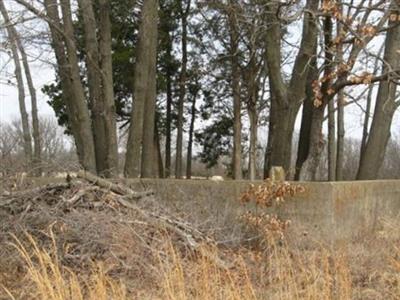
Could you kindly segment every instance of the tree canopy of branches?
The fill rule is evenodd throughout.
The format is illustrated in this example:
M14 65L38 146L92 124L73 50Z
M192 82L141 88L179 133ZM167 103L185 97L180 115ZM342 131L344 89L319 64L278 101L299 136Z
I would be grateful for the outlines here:
M73 137L81 167L104 177L116 177L122 170L126 177L162 177L191 178L192 162L196 160L213 169L223 158L228 161L226 173L237 179L247 176L250 180L266 177L273 166L282 166L290 178L298 180L343 180L347 173L343 171L347 146L346 128L354 123L354 111L360 108L363 117L358 169L356 179L377 179L380 173L400 103L399 91L400 73L400 4L398 0L358 1L346 0L263 1L257 0L148 0L144 1L90 0L51 0L39 1L12 0L25 19L34 18L48 27L47 41L53 51L56 81L43 87L60 125ZM0 6L15 67L15 77L19 91L25 154L37 162L41 160L36 98L23 44L18 33L20 21L1 0ZM22 67L25 71L32 102L32 129L26 112ZM319 170L324 163L327 159L327 171L322 179ZM125 165L118 163L123 155Z

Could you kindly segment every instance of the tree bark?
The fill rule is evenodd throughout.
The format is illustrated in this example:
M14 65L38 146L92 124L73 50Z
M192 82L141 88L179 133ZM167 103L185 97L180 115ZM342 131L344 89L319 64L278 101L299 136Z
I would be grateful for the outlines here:
M324 138L322 131L322 127L326 105L322 105L319 107L314 107L311 126L310 131L309 150L307 158L302 165L299 175L299 180L304 181L316 181L316 176L317 170L320 160L321 155L325 145Z
M65 43L67 55L67 65L64 66L67 70L67 75L70 79L70 87L74 96L72 105L74 110L75 116L77 135L79 137L81 146L80 159L84 169L92 172L96 172L95 152L94 141L92 131L92 126L87 106L83 87L81 82L79 65L79 61L77 55L77 49L75 41L70 4L70 0L60 0L62 13L63 26L65 37L64 41ZM53 0L48 0L49 6L54 5L56 6L52 9L58 9Z
M118 171L118 161L117 142L114 98L113 87L111 48L111 29L108 0L99 0L98 3L99 18L97 23L92 0L79 0L78 3L82 13L84 27L86 58L86 63L88 70L89 101L92 114L93 126L93 133L95 145L96 163L98 174L107 177L112 177L117 175Z
M194 129L196 114L196 100L198 91L197 91L191 96L193 97L192 101L191 114L191 119L189 131L189 137L187 151L187 155L186 174L186 179L191 179L192 171L192 151L193 141Z
M337 154L336 163L336 181L342 181L343 179L343 171L344 149L344 139L345 135L344 118L344 109L345 103L344 94L343 90L338 93L337 105L338 109L337 122L337 149L336 156Z
M269 28L266 32L266 57L269 73L271 100L271 104L269 128L269 135L264 170L265 175L272 166L282 166L288 174L290 174L292 147L292 141L294 126L298 111L305 96L305 89L307 81L307 75L309 71L309 63L314 53L314 49L317 39L317 28L312 11L316 11L318 7L318 0L308 0L306 6L311 12L305 13L303 24L303 32L302 39L299 51L296 57L290 81L288 85L284 81L281 68L281 28L277 15L277 4L272 4L267 13L267 20L269 24Z
M336 160L336 181L340 181L343 180L343 171L344 149L344 139L345 135L344 118L344 113L345 99L343 90L338 92L337 103L337 112L338 110L337 119L337 137ZM339 43L336 50L337 52L337 58L336 60L339 65L343 60L343 44ZM343 27L341 22L337 22L336 28L336 32L339 33L341 32ZM342 14L343 10L342 4L341 3L338 8Z
M328 180L331 181L335 181L336 179L336 147L335 118L335 114L334 101L332 98L328 103Z
M148 29L146 38L149 39L150 47L146 49L146 54L148 57L149 68L148 75L148 83L145 104L145 113L143 125L143 140L141 174L142 178L156 177L154 162L155 164L154 156L154 135L156 96L156 75L157 53L158 31L158 0L154 0L152 4L153 4L150 17L152 20L152 26Z
M256 178L256 164L257 142L257 138L258 120L258 116L255 103L252 103L248 109L248 111L250 122L250 140L249 161L249 180L255 180Z
M172 76L171 72L170 67L168 67L166 77L166 89L167 87L166 94L167 99L166 108L166 133L165 156L165 176L166 178L170 177L171 173L171 135L172 113L171 115L173 98L172 91ZM168 35L168 39L169 37L167 49L168 60L171 61L172 59L172 42L171 37L169 32Z
M20 51L23 64L29 92L31 99L31 106L32 128L32 133L34 149L33 152L33 159L32 161L34 170L32 171L36 176L40 176L42 172L41 161L41 138L39 118L38 114L37 101L36 91L34 87L29 65L26 53L21 41L17 35L17 42L19 50Z
M34 149L32 162L33 172L36 176L40 176L41 172L41 150L39 118L38 116L37 101L36 91L34 86L26 52L19 35L15 27L11 25L9 27L14 37L17 47L20 52L25 74L26 79L31 100L32 133ZM4 6L3 1L1 0L4 12L5 13L3 17L7 25L10 21L7 11Z
M334 56L333 53L332 35L333 25L331 17L327 16L324 21L324 49L325 53L324 72L324 78L327 80L322 84L321 91L324 98L328 98L327 100L323 100L323 102L327 102L328 110L328 180L333 182L336 178L336 144L335 121L334 98L329 99L329 93L328 90L330 86L332 81L328 79L333 71Z
M108 141L106 137L104 120L103 116L104 108L104 102L101 89L102 83L101 76L101 72L99 64L100 58L96 27L96 20L93 8L93 4L91 0L79 0L78 2L82 17L83 23L83 28L85 41L84 46L86 54L86 63L88 78L89 100L89 105L91 112L93 131L93 135L95 146L96 167L98 175L104 175L104 173L107 169L107 145Z
M252 49L250 50L251 54L251 58L248 64L248 68L244 72L245 84L247 91L247 108L250 121L250 136L249 159L249 180L255 180L257 175L256 165L257 143L258 119L258 113L257 109L258 97L259 84L258 73L258 67L256 63L255 56L255 45L251 45Z
M238 180L242 179L242 159L241 130L242 126L241 119L241 103L240 80L240 74L238 56L237 57L239 38L236 16L232 12L228 14L230 41L231 72L231 86L233 98L234 127L233 152L232 157L233 179ZM229 5L235 5L237 1L231 0Z
M107 161L105 176L110 177L114 177L118 175L118 142L116 124L116 112L113 85L112 48L110 13L111 8L110 5L110 0L99 0L99 38L100 60L100 68L102 77L102 94L104 101L104 111L103 115L105 128L105 135L107 140L106 145L106 163Z
M32 142L29 125L29 119L25 103L25 93L20 61L18 50L18 47L16 31L14 30L9 18L7 10L4 4L3 0L0 0L0 10L5 22L6 26L7 33L9 38L12 55L14 61L15 67L15 74L17 82L19 107L20 111L23 137L24 142L23 146L25 158L27 165L31 168L32 156Z
M368 91L366 102L366 107L364 115L363 131L362 136L360 148L360 160L366 144L368 137L369 125L371 109L372 95L374 87L374 84L370 84Z
M394 113L399 104L395 99L396 93L396 83L391 78L380 82L375 107L374 114L368 139L365 145L364 150L361 154L360 166L358 170L357 179L364 180L373 179L377 179L384 157L387 145L390 135L391 125ZM396 1L392 1L391 7L393 16L394 14L398 18L390 18L389 23L389 27L386 38L385 44L384 61L382 72L383 74L390 70L398 70L400 67L400 55L397 50L400 44L400 22L399 18L400 12L396 5Z
M141 22L139 29L139 34L137 48L137 53L135 69L134 96L134 106L132 112L127 146L127 150L124 171L126 177L139 177L141 171L140 168L141 166L143 133L144 127L144 116L146 100L149 95L149 85L151 70L155 67L151 65L152 61L151 55L147 55L153 45L152 38L147 38L148 34L157 30L157 16L157 0L149 0L143 2Z
M365 147L367 141L369 128L370 114L371 112L372 96L374 88L374 85L375 84L371 83L368 88L367 98L366 101L367 101L364 116L363 130L361 143L360 148L360 163L361 161L361 157ZM375 61L374 74L378 73L379 67L379 61L382 53L384 49L384 44L383 44L380 49L377 56Z
M83 166L82 147L82 139L79 134L77 115L74 103L75 96L73 92L72 85L71 76L68 75L69 71L67 59L62 34L52 25L54 25L61 29L61 23L58 10L58 5L56 0L45 0L45 6L48 17L52 24L49 23L50 32L52 41L52 46L54 50L57 63L57 73L60 78L62 93L62 98L66 105L67 113L70 123L72 134L73 135L77 151L79 161Z
M322 132L325 108L330 105L333 105L333 100L328 93L331 83L330 75L333 70L333 56L331 47L332 45L332 22L331 17L327 16L324 21L324 54L325 54L323 66L324 71L323 75L325 79L322 84L321 89L322 98L318 100L322 101L321 102L318 107L314 108L312 124L311 123L309 152L307 158L300 171L300 180L316 180L316 174L322 152L324 145L324 140ZM332 113L334 113L331 106L329 109L330 118L330 122L328 130L328 141L328 145L329 175L328 176L331 180L332 172L334 173L335 169L332 164L336 158L335 151L333 148L335 145L332 139L334 139L334 120L332 123Z
M164 173L164 169L161 151L160 140L158 125L157 119L155 119L154 136L154 153L155 169L155 174L159 174L158 175L159 178L163 178L165 177Z
M19 54L18 49L17 38L16 33L11 24L6 7L5 6L3 0L0 0L0 10L5 22L6 26L7 33L9 38L11 51L15 66L15 74L17 82L18 94L18 98L19 106L21 117L22 130L24 143L23 144L24 154L27 166L31 167L32 157L32 140L30 132L29 121L29 117L26 109L25 100L25 93L21 67Z
M306 96L303 105L302 117L298 147L296 163L295 180L300 180L300 173L303 165L309 155L311 146L310 144L311 140L311 130L314 118L315 107L313 103L314 97L313 87L313 83L318 79L318 68L317 64L316 53L317 50L315 46L315 55L310 64L310 71L308 75L306 90Z
M183 5L184 0L179 0L181 18L182 26L182 37L181 41L182 55L182 60L180 77L179 84L180 88L179 89L178 112L177 133L176 153L175 170L175 178L180 179L182 178L182 161L183 139L183 113L185 96L186 92L187 62L187 18L190 10L191 0L187 0L187 4L184 10Z

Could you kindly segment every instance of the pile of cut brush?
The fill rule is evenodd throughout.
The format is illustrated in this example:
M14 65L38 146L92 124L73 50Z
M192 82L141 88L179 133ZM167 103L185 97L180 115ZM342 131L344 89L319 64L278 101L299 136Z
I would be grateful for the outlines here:
M77 178L61 183L51 184L27 190L3 193L0 197L0 261L4 274L13 273L22 263L18 258L12 245L16 240L23 241L29 236L34 238L40 248L55 248L61 264L78 273L97 261L105 262L109 272L117 276L140 277L144 279L153 280L155 261L166 255L165 246L172 243L173 247L192 257L199 255L206 256L224 269L229 265L219 258L204 250L204 245L212 245L214 240L183 220L176 212L172 212L158 204L154 194L150 190L137 192L124 185L114 183L85 172L79 172ZM27 241L25 247L31 247ZM0 278L6 282L8 278ZM5 270L6 266L12 270Z

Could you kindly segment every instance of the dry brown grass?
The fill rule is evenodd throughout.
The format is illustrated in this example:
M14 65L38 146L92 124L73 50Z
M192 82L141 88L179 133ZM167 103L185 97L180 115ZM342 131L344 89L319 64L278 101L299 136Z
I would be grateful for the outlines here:
M268 241L268 246L263 249L222 249L211 245L203 246L208 251L229 258L233 264L231 269L223 269L204 255L193 255L178 249L168 237L163 240L158 251L151 254L152 258L136 257L136 263L152 265L153 270L152 279L116 274L112 266L106 261L95 262L86 269L71 269L63 265L61 259L57 254L57 237L50 233L52 244L47 249L40 247L33 237L27 233L24 240L14 239L13 247L23 263L17 286L3 285L0 299L122 299L205 299L372 299L400 299L400 261L399 234L395 229L399 224L386 222L386 228L365 244L356 242L347 248L330 249L315 243L307 249L296 249L293 240L276 240L272 235ZM130 250L125 249L127 257ZM128 262L134 264L135 260Z
M17 297L17 292L10 291L6 286L2 286L5 293L12 299L22 298L37 299L49 299L53 300L74 299L78 300L89 299L94 300L119 299L127 299L126 290L124 285L106 275L105 267L100 263L93 265L85 276L80 276L75 272L62 265L57 254L55 237L52 235L53 246L49 251L39 247L37 243L31 235L26 235L28 241L31 246L29 250L14 236L15 242L13 246L23 261L25 265L26 272L23 280L24 286L19 292Z
M226 228L215 234L212 218L203 229L218 237L214 243L203 244L196 252L187 248L179 238L165 228L157 228L132 211L116 206L109 194L101 192L86 195L79 205L71 209L61 208L57 198L70 196L69 192L60 195L58 191L43 195L41 200L30 202L29 207L21 200L22 209L12 210L0 209L0 299L47 299L51 300L110 299L197 299L201 300L222 299L385 299L400 299L400 220L380 220L381 226L376 233L358 238L339 245L334 245L314 240L312 232L305 235L298 229L300 224L288 224L265 214L255 215L238 214L230 219L232 226L241 227L242 236L238 237L238 242L217 242L221 237L221 233L230 230ZM161 209L151 200L140 205L153 211ZM223 269L214 256L228 263L228 267ZM251 235L257 235L256 239L248 240ZM228 225L227 218L222 223ZM240 239L247 239L243 244Z

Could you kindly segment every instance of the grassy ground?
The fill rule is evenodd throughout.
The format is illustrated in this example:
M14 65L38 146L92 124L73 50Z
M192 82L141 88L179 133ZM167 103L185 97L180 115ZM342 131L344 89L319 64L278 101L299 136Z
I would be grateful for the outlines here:
M213 238L213 242L205 243L195 252L191 251L172 233L164 228L156 227L134 213L116 205L109 194L97 192L86 196L81 205L72 209L60 208L56 199L62 196L68 198L69 194L46 194L19 210L6 210L0 205L0 299L200 299L382 299L400 299L400 223L398 219L380 220L379 231L335 246L315 239L312 232L305 233L298 229L302 226L294 223L287 227L287 223L268 217L262 218L258 215L242 215L247 208L225 205L225 214L216 216L215 209L209 202L178 204L168 207L167 203L150 201L141 203L143 209L169 211L189 221L202 231ZM89 201L97 205L84 206Z

